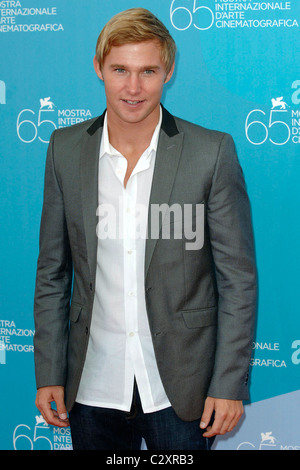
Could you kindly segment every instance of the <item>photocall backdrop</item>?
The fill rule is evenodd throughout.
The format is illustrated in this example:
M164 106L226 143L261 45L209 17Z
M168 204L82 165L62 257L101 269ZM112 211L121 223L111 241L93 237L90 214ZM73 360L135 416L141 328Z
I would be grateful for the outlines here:
M1 223L0 398L0 450L72 449L70 430L51 427L44 422L35 405L35 384L33 354L33 301L46 150L51 132L56 128L68 126L101 114L105 106L104 88L94 72L92 61L99 32L111 16L125 9L138 6L148 8L165 23L177 43L178 51L175 75L163 94L163 104L173 114L207 127L228 132L233 135L246 180L252 207L259 279L258 317L251 364L250 402L245 406L245 414L235 432L216 440L215 449L291 450L300 449L300 379L299 251L300 159L300 57L299 40L300 0L280 1L226 0L56 0L22 0L18 1L0 1L0 68L1 158L0 211Z

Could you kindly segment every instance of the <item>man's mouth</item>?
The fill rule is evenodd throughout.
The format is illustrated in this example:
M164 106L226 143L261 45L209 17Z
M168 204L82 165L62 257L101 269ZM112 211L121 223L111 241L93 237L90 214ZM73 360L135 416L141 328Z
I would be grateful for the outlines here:
M143 100L124 100L126 99L122 100L123 101L126 103L130 105L138 105L138 104L143 102Z

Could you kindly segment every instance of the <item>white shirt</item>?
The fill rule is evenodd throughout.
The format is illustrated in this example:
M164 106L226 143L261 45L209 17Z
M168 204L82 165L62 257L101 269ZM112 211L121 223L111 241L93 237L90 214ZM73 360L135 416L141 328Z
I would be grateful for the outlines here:
M127 411L131 408L134 378L136 378L143 409L145 413L156 411L170 406L158 372L146 310L144 284L144 263L148 208L158 139L162 116L160 112L160 119L152 138L150 146L140 157L124 189L124 179L127 167L127 160L109 144L106 115L105 117L99 159L98 210L99 222L97 228L98 240L96 286L87 356L76 401L83 404Z

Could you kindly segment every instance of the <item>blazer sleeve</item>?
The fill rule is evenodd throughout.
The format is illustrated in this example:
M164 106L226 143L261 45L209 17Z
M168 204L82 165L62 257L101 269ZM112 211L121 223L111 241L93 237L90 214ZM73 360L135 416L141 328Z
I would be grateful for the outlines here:
M218 322L217 345L213 375L208 392L208 396L231 399L248 399L248 373L252 347L255 320L256 302L256 269L253 234L249 200L247 195L243 173L238 161L233 140L229 135L225 134L220 145L208 201L208 221L212 250L215 266L218 291Z
M72 263L65 216L63 194L57 176L55 168L55 130L51 137L47 154L45 174L44 197L41 221L39 247L34 303L35 332L34 341L34 351L37 388L50 385L64 385L66 377L66 361L68 334L68 321L72 274Z

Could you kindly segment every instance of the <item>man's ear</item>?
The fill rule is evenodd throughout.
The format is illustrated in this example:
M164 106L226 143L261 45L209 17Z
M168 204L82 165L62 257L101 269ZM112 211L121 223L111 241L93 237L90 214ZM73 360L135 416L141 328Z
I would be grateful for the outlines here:
M173 74L175 66L175 62L173 62L172 66L168 74L167 75L164 83L167 83L171 78Z
M100 68L100 65L97 59L96 55L95 54L93 61L94 68L97 75L102 81L104 80L102 72Z

